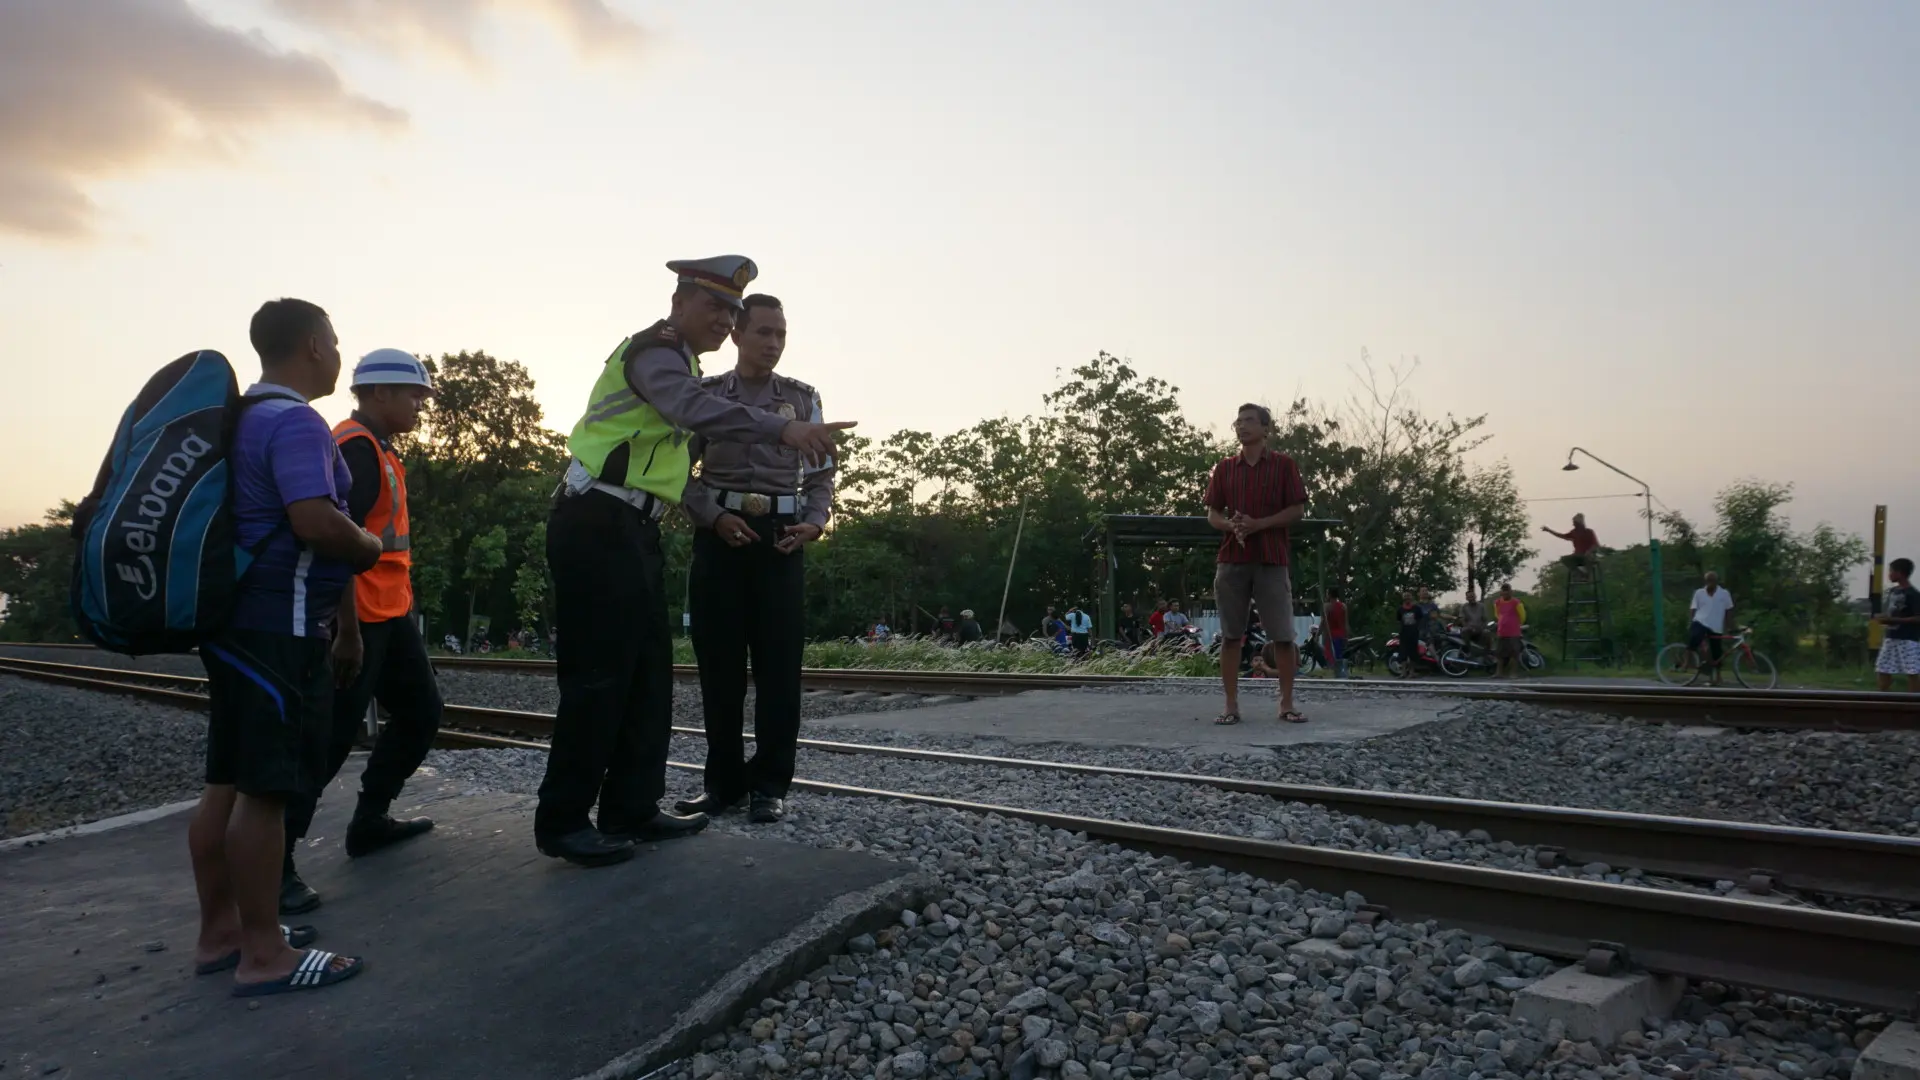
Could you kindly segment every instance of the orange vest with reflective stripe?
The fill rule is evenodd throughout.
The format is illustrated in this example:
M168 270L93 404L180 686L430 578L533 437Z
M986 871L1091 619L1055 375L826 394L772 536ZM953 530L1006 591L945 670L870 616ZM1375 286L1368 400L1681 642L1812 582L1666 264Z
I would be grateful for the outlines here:
M379 494L365 521L365 528L381 538L382 554L375 566L355 577L355 597L359 622L379 622L408 615L412 608L410 538L404 468L400 460L367 427L350 417L332 429L337 444L343 446L353 438L366 438L373 444L381 469Z

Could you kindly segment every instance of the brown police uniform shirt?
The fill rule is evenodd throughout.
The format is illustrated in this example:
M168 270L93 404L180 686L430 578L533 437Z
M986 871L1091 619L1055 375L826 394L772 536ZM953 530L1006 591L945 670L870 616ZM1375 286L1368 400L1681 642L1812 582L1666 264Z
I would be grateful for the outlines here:
M830 516L835 464L832 459L816 469L805 466L797 451L785 446L710 439L696 433L691 448L695 471L686 488L682 503L697 527L710 528L725 509L719 504L719 492L748 492L769 495L800 495L799 521L824 527ZM824 422L820 394L810 385L775 372L764 383L751 383L731 371L701 378L701 388L720 397L787 418L816 423Z

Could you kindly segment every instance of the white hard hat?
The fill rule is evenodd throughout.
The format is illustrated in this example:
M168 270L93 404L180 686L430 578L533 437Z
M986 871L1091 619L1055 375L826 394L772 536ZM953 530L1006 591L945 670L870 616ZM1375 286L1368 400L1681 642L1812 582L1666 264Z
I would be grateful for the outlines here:
M364 386L387 385L421 386L429 390L433 389L432 377L422 362L408 352L390 348L381 348L367 354L356 364L350 387L356 389Z

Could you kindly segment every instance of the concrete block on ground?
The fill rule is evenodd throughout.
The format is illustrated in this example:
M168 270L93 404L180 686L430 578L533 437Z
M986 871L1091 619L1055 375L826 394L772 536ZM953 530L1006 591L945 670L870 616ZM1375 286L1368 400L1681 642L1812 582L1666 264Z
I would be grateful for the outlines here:
M1862 1052L1854 1065L1852 1074L1853 1080L1920 1080L1920 1032L1913 1023L1902 1021L1890 1025Z
M185 814L0 853L9 909L0 927L9 976L0 982L0 1047L35 1063L67 1064L61 1075L193 1080L208 1077L325 1076L372 1080L554 1076L630 1080L688 1052L754 1004L825 962L854 935L876 931L939 894L937 886L906 866L865 855L714 832L645 846L629 864L588 871L539 856L532 843L532 799L515 795L466 795L460 784L421 773L408 786L395 810L435 817L434 831L370 858L348 860L339 843L353 805L359 769L351 768L330 789L299 859L303 874L327 899L306 921L320 928L319 947L367 957L366 973L339 986L260 1000L254 1008L228 997L232 975L192 975L197 906L184 855Z
M1614 976L1594 976L1577 965L1562 969L1517 992L1513 999L1513 1016L1543 1029L1553 1020L1560 1020L1570 1040L1592 1042L1602 1047L1612 1045L1625 1031L1639 1029L1642 1017L1668 1017L1684 991L1684 979L1644 973Z

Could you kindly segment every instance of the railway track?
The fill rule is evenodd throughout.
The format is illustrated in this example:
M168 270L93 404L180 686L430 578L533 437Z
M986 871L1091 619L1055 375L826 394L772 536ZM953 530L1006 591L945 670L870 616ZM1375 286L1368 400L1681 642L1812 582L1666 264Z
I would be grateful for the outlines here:
M1373 791L1227 777L803 738L798 745L814 751L1083 776L1177 783L1306 804L1393 824L1426 824L1465 833L1481 829L1497 839L1539 848L1541 867L1600 862L1698 882L1734 880L1759 895L1779 890L1884 901L1920 907L1920 840L1870 834ZM198 704L204 700L204 678L0 659L0 670L96 689L138 693L153 699ZM460 742L469 732L525 740L541 747L552 732L554 717L546 713L449 703L445 707L447 746L493 744ZM704 738L701 727L674 726L675 734ZM140 686L116 685L130 675Z
M1760 690L1625 684L1617 682L1502 685L1471 681L1419 682L1315 677L1301 684L1317 692L1391 692L1473 700L1498 700L1665 722L1758 729L1825 730L1857 732L1920 730L1920 694L1825 690ZM932 697L983 698L1035 691L1190 683L1211 685L1212 680L1117 675L803 668L802 688L814 692L905 694ZM433 664L444 670L482 671L551 677L556 669L552 661L475 657L436 657ZM674 665L676 679L694 681L699 675L694 665ZM29 646L86 649L92 646Z
M1912 1009L1920 989L1920 922L1194 832L920 794L799 780L795 788L824 794L883 799L1018 819L1185 861L1368 896L1372 919L1436 919L1540 954L1580 958L1596 971L1629 962L1654 971L1895 1010ZM1186 783L1304 802L1387 821L1485 830L1498 838L1547 846L1565 859L1595 859L1688 877L1747 877L1750 884L1913 903L1920 899L1920 841L1885 836L1394 794L802 739L802 746L819 751ZM204 706L203 679L0 658L1 672L198 708ZM474 729L443 731L443 746L545 749L545 743L501 732L539 733L552 727L548 715L450 704L446 719ZM699 772L697 765L672 761L675 768Z

